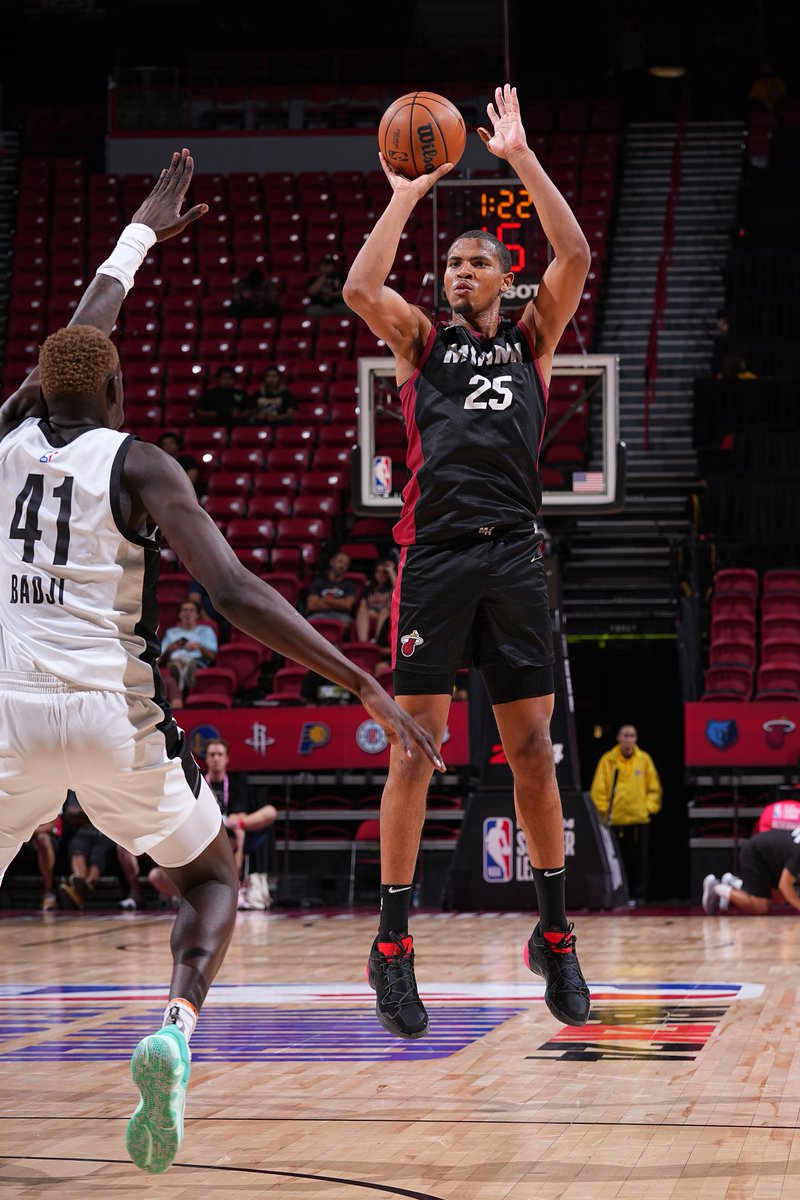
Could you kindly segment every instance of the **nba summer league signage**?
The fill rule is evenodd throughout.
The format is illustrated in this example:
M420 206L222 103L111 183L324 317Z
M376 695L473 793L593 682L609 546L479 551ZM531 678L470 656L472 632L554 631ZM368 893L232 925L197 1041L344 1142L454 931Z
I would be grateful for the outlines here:
M505 756L486 691L478 679L470 679L470 740L473 768L480 782L467 801L446 892L447 907L460 910L531 910L536 906L535 891L524 831L516 823L512 774ZM555 705L550 727L558 782L562 799L567 902L569 909L610 909L627 902L627 887L612 835L600 822L590 796L579 788L579 774L568 658L562 633L554 630L555 668Z
M478 791L470 798L461 825L447 890L448 907L464 910L485 909L533 909L536 903L530 863L524 833L516 821L512 790ZM588 794L577 790L562 790L567 906L571 909L608 909L626 903L627 891L614 843L607 829L598 820L596 810Z

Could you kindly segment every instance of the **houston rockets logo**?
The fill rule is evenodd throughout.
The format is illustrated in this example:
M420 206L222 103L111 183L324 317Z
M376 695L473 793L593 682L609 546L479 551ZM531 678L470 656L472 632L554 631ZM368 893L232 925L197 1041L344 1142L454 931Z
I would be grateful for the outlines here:
M424 640L415 629L411 634L401 636L401 653L407 657L412 657L417 646L424 644Z

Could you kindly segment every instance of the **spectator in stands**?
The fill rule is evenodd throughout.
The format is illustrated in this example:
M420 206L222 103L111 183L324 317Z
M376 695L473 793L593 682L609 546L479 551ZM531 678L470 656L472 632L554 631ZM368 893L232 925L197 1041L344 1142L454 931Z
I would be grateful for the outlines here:
M306 615L313 625L315 617L333 618L340 621L348 627L351 623L359 586L354 580L345 578L351 560L347 554L340 550L331 557L327 572L313 580L308 593Z
M106 872L110 855L115 844L91 823L81 807L74 791L68 791L62 814L71 873L67 882L61 884L59 888L59 900L64 907L82 911L85 899L95 888L102 875Z
M788 903L795 910L800 911L800 897L797 890L797 883L800 872L800 830L774 829L766 832L756 833L742 845L739 857L740 877L725 872L720 881L714 874L707 875L703 882L702 908L709 915L728 911L730 906L748 914L765 915L772 904Z
M198 399L192 415L201 424L207 425L231 427L245 417L249 408L245 392L237 384L234 368L228 366L221 366L216 372L214 386L205 389Z
M215 609L207 590L198 579L191 579L187 589L187 598L195 600L201 611L201 620L206 616L216 624L218 632L218 641L220 645L229 642L231 633L231 626L229 621Z
M625 724L617 731L617 746L600 757L591 787L591 797L601 817L615 835L627 876L632 905L646 901L649 869L649 835L651 818L661 810L662 786L652 758L637 746L637 730L633 725Z
M464 701L469 699L469 690L470 670L464 670L457 673L453 691L453 700L460 700Z
M392 665L392 644L390 639L391 621L385 621L375 639L375 643L382 649L382 657L376 664L373 672L376 678L383 679L388 675L391 679L393 670Z
M201 613L198 603L193 599L188 598L181 603L178 616L179 624L166 630L162 642L162 652L158 665L167 668L176 680L184 696L194 683L197 667L211 666L215 660L218 647L217 635L212 626L198 623Z
M727 354L716 376L719 380L754 380L758 377L749 369L742 355L736 352L732 352Z
M270 804L256 807L251 803L244 778L240 773L228 771L230 758L229 745L225 739L217 738L206 743L205 757L207 770L205 778L218 802L224 824L231 840L240 880L239 909L267 909L271 903L265 859L266 855L268 832L277 819L277 810ZM149 881L161 895L169 897L178 895L165 873L156 868L149 874ZM244 878L243 871L245 860L249 860L250 870Z
M338 255L329 253L322 256L317 273L309 278L305 295L312 301L306 310L310 316L322 316L330 314L346 314L351 313L343 298L344 276Z
M303 701L308 704L349 704L352 698L350 692L314 671L308 671L301 682L300 695Z
M143 907L144 901L140 881L140 858L117 843L115 847L118 861L128 887L128 894L120 900L119 907L124 911L134 912Z
M165 696L172 709L182 709L184 705L184 698L175 677L167 670L163 668L159 668L160 673L164 687Z
M251 409L248 423L252 425L265 426L277 426L291 424L295 417L297 409L297 402L291 390L287 388L281 372L275 367L268 367L259 390L251 395L250 400Z
M800 827L800 794L796 793L798 798L794 799L789 798L778 800L765 806L756 822L753 833L759 833L777 829L790 830Z
M785 80L778 75L771 61L765 61L761 64L760 73L750 86L748 97L751 109L770 112L778 110L784 105L787 95L787 86Z
M266 277L260 268L256 265L237 281L234 286L228 311L237 318L256 317L280 317L280 309L277 299L277 292L273 281Z
M711 373L716 378L720 377L719 373L725 360L734 348L730 328L730 319L729 314L725 309L717 310L712 333L713 344Z
M181 436L177 432L169 431L161 434L156 444L166 453L177 461L184 469L197 493L200 480L200 465L194 456L183 452Z
M161 899L161 906L170 907L175 911L179 910L180 896L177 888L162 868L154 865L149 871L147 877L149 883Z
M396 582L396 571L394 562L388 558L377 564L373 572L373 576L366 592L359 602L354 622L357 641L364 642L377 642L383 627L390 617L392 593Z
M29 843L35 853L39 870L42 880L42 912L54 911L58 906L55 888L55 867L59 842L61 817L38 826L32 836Z

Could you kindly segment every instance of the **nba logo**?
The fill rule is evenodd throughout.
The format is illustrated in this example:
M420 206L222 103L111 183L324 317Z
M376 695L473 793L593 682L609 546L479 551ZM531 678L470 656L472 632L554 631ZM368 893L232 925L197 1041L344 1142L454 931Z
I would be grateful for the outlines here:
M485 818L483 825L483 876L485 881L492 883L506 883L512 880L512 821L508 818Z
M391 494L392 486L392 461L389 455L375 455L373 459L373 490L375 495L382 496L387 496Z

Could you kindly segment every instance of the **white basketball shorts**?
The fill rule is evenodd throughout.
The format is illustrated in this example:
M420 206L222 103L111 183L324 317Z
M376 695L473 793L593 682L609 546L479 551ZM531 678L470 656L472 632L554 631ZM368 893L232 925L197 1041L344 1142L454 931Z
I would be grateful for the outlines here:
M164 712L151 700L128 693L71 689L52 675L0 672L0 876L38 825L57 817L69 788L73 790L92 823L114 841L137 855L147 852L160 866L179 867L193 860L211 843L222 825L219 806L187 748L183 733L173 720L164 725Z

